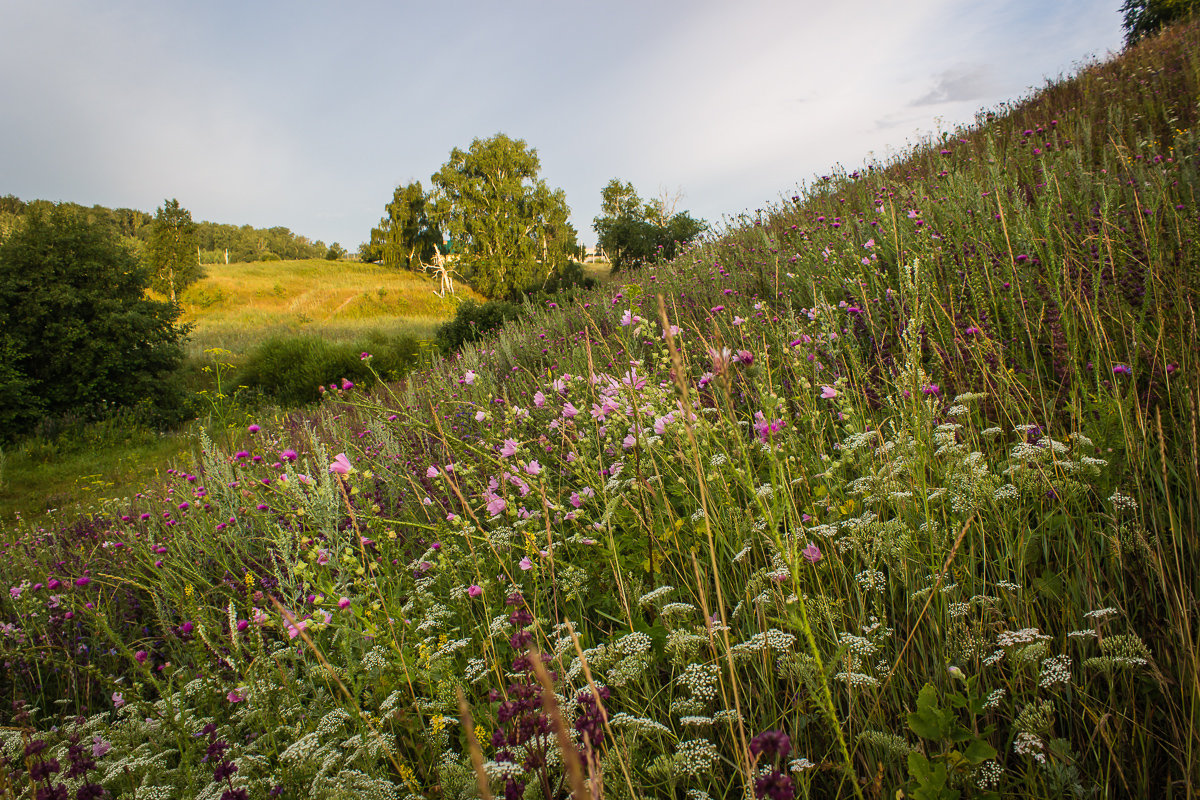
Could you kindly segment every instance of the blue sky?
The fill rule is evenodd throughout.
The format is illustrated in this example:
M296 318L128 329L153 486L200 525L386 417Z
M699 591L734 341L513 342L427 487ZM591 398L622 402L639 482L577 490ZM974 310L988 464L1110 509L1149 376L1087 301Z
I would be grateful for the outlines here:
M538 149L546 182L565 191L582 241L591 243L602 187L613 177L633 182L643 197L682 193L678 208L715 222L774 203L838 162L850 168L886 157L934 130L972 121L977 110L1020 97L1092 56L1103 57L1121 47L1120 0L911 0L907 2L720 0L615 2L492 0L421 2L241 2L0 0L0 194L152 210L174 196L199 219L267 227L276 225L353 250L368 237L396 185L419 179L425 186L453 149L501 131Z

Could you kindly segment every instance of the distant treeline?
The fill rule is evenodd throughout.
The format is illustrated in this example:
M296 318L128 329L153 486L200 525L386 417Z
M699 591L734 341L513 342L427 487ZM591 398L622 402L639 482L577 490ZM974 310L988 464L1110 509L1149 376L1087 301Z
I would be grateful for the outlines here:
M325 258L330 248L320 241L313 241L282 226L265 229L204 221L196 223L201 263L224 263L227 251L230 262L290 259ZM55 205L66 206L84 215L89 222L109 228L140 253L149 240L153 213L127 208L112 209L98 205L88 207L73 203L55 203L44 200L24 201L10 194L0 197L0 240L4 237L28 209L40 207L47 211Z

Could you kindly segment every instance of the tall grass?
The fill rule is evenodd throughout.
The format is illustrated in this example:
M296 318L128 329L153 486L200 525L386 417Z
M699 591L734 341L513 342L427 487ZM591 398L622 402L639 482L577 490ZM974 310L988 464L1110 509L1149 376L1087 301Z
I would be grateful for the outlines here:
M112 515L53 530L26 529L1 566L12 592L2 598L13 731L1 734L15 795L58 780L44 759L67 757L71 736L100 738L94 781L115 793L148 796L604 797L1188 797L1198 793L1200 674L1194 628L1200 503L1196 235L1198 57L1194 24L1169 32L894 161L820 179L792 204L761 214L677 259L574 302L512 321L496 336L372 394L342 393L320 411L253 426L236 453L202 440L203 458ZM49 748L23 759L34 736Z

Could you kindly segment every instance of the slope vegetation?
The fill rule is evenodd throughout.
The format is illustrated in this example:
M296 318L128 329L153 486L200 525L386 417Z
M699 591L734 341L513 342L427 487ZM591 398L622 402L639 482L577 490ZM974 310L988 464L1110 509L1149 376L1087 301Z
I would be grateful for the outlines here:
M87 774L111 790L180 796L393 797L834 797L1186 797L1200 792L1200 652L1194 638L1200 511L1197 268L1200 64L1197 26L1179 27L894 161L820 179L791 204L757 216L662 267L508 326L500 335L381 394L331 397L321 414L251 431L253 446L232 454L211 446L169 486L135 498L123 515L55 531L29 530L5 561L5 692L16 702L12 723L48 745L22 762L22 733L2 733L10 763L44 763L76 734L112 744Z

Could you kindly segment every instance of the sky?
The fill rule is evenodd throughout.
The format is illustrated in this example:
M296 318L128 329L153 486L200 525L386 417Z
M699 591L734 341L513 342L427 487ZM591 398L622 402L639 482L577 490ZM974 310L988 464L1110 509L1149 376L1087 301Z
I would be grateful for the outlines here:
M848 169L888 158L930 133L973 122L976 112L1019 97L1121 48L1120 0L562 0L309 1L227 0L0 0L0 195L153 210L175 197L197 220L286 228L354 251L380 220L396 186L420 179L424 187L453 150L502 132L537 149L545 182L565 191L581 243L594 243L601 189L612 178L632 182L643 198L678 197L677 207L720 227L738 215L775 205L839 163Z

